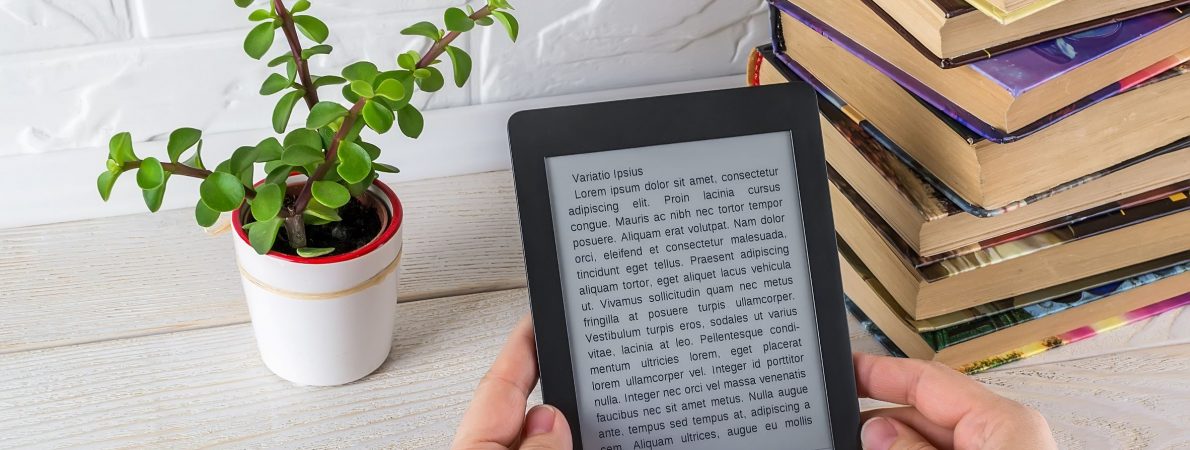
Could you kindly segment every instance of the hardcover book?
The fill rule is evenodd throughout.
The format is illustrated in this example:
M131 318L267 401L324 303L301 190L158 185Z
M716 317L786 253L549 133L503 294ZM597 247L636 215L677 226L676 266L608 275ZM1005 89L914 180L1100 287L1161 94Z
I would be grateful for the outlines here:
M1190 110L1178 106L1190 102L1190 77L1181 76L1187 69L1185 63L1146 82L1090 106L1085 111L1049 125L1024 138L1002 143L988 142L925 103L879 71L845 49L786 14L779 14L774 24L775 47L783 64L822 92L828 90L838 94L833 97L845 99L850 113L857 113L880 132L874 134L893 142L941 184L959 195L962 200L985 210L1010 209L1023 198L1035 200L1156 156L1154 149L1178 147L1177 142L1190 135Z
M1186 0L1131 0L1127 1L1069 0L1055 7L1010 25L1003 25L978 12L969 4L961 0L863 0L865 4L925 57L942 68L952 68L991 58L1009 52L1163 10L1172 10L1190 2Z
M820 34L861 59L919 97L987 139L997 143L1008 142L1026 136L1087 107L1133 87L1140 82L1184 62L1168 58L1190 47L1190 22L1184 21L1190 11L1165 10L1118 22L1011 51L950 71L922 64L917 57L909 58L905 50L912 48L900 39L889 39L898 34L867 7L843 8L862 0L842 0L828 8L806 0L772 0L772 4L782 13ZM1160 48L1144 53L1146 45ZM777 19L783 14L772 14Z
M888 223L908 246L925 261L932 261L977 250L1063 226L1067 224L1178 194L1185 185L1186 172L1177 168L1190 166L1190 152L1178 152L1162 155L1049 196L1024 202L1011 213L974 209L973 205L954 200L957 195L930 181L904 162L902 153L886 138L878 137L878 131L856 111L813 82L820 93L819 107L823 118L823 133L828 161ZM801 81L767 46L761 46L751 55L748 70L748 83L754 85ZM1166 182L1164 186L1149 187L1149 181Z

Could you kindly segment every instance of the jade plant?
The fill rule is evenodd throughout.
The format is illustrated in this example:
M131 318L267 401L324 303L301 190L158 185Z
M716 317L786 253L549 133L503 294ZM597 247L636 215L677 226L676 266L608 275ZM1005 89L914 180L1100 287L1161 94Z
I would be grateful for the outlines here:
M170 176L202 178L194 217L200 226L211 227L222 213L244 208L253 218L243 226L256 253L265 254L272 250L280 232L284 232L288 247L301 257L313 257L351 250L308 246L308 228L343 221L339 211L353 199L366 205L371 203L365 192L381 172L396 173L399 169L376 161L382 149L365 141L362 132L366 126L377 134L387 134L395 125L404 135L416 139L423 131L423 116L410 101L416 91L435 92L444 87L445 78L438 66L444 53L452 64L454 85L463 88L472 69L472 59L464 50L451 44L464 32L499 23L515 42L519 27L507 0L488 0L481 9L451 7L444 12L443 29L431 22L418 22L404 29L400 34L429 38L426 52L410 51L395 56L395 67L386 70L376 63L362 60L343 67L340 75L316 75L310 72L309 60L333 52L326 42L330 31L323 21L306 13L311 7L310 0L298 0L288 7L283 0L271 0L268 9L252 10L247 19L259 23L249 31L242 47L249 57L260 60L269 53L279 32L289 47L267 63L278 70L262 81L260 95L280 95L270 120L277 136L235 150L229 159L210 168L202 159L202 131L192 128L179 128L170 133L165 149L165 159L136 156L129 132L115 134L110 140L107 168L98 178L98 192L106 202L116 181L125 172L135 171L136 182L150 211L159 210ZM310 111L304 127L287 130L294 107L303 101ZM345 103L320 99L319 88L340 85ZM307 176L300 188L287 184L292 172ZM253 0L233 0L238 7L249 8ZM255 184L258 164L264 172L264 180Z

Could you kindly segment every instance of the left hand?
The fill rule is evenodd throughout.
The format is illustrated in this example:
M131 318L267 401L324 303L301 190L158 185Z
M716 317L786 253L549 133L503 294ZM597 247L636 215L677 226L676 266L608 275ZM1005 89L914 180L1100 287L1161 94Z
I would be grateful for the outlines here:
M538 377L534 334L531 320L526 316L516 326L510 335L505 346L488 372L479 383L471 403L458 429L451 448L455 450L517 449L572 450L572 439L569 426L563 414L557 409L548 405L537 405L525 415L525 410L528 396L535 386Z

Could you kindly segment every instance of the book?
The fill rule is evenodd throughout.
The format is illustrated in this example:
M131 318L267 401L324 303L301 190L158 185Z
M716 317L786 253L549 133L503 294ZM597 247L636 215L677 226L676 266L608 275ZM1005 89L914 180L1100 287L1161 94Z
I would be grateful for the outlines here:
M951 68L990 58L1004 53L1157 11L1175 8L1187 4L1190 0L1069 0L1024 19L1005 25L980 13L963 0L862 0L922 55L942 68Z
M1064 0L1035 0L1007 2L1003 0L965 0L973 7L1002 24L1009 24L1057 5Z
M1179 152L1160 156L1039 199L1022 202L1007 214L1005 210L990 211L973 209L972 205L952 201L956 196L931 183L901 159L897 150L888 140L876 137L870 124L829 92L820 92L820 107L824 140L840 143L826 146L828 163L843 175L913 251L927 260L968 252L1006 241L1005 236L1022 237L1097 215L1110 213L1125 207L1180 192L1185 172L1176 168L1190 166L1190 152ZM748 84L753 85L802 81L771 50L771 46L765 45L754 50L748 65ZM1171 184L1143 191L1150 180L1166 181ZM1190 145L1189 138L1182 143Z
M787 15L778 13L774 47L786 49L777 56L797 74L823 92L824 88L845 99L848 107L873 125L875 135L881 135L903 151L930 176L968 202L986 210L1012 208L1014 203L1039 195L1046 196L1143 161L1155 155L1153 150L1173 146L1190 134L1190 111L1180 106L1190 101L1190 78L1180 75L1188 70L1185 64L1169 72L1168 78L1113 96L1022 139L1002 144L976 140L960 132L889 78L849 52ZM797 46L782 46L785 40L798 41Z
M831 176L831 196L837 232L878 277L898 303L915 319L929 318L1073 281L1105 272L1190 250L1190 221L1190 210L1185 210L1106 232L1014 255L1012 251L988 252L982 261L975 259L960 271L946 272L947 268L940 268L942 277L931 280L937 273L926 273L907 262L906 250L896 239L885 223L851 188L845 180Z
M988 332L960 343L937 350L897 312L898 306L876 278L862 275L862 263L841 253L840 263L847 306L863 327L894 355L941 362L966 373L974 373L1034 355L1046 350L1073 343L1126 324L1143 320L1164 312L1190 305L1190 273L1184 272L1139 285L1076 307ZM1068 331L1055 333L1055 329Z
M989 138L1020 130L1085 99L1100 101L1105 92L1119 91L1113 84L1190 48L1190 10L1163 10L1013 51L961 67L944 70L919 57L918 52L861 0L839 0L828 4L809 0L771 0L771 4L782 13L772 15L785 28L795 22L847 50L926 101ZM801 42L786 34L787 47L798 48Z

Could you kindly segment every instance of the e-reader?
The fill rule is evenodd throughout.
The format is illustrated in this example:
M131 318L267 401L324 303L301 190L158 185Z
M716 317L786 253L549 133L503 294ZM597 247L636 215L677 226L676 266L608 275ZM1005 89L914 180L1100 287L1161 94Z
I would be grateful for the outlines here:
M510 143L544 402L558 407L569 420L577 449L858 449L859 414L815 95L806 85L782 84L516 112L509 122Z

